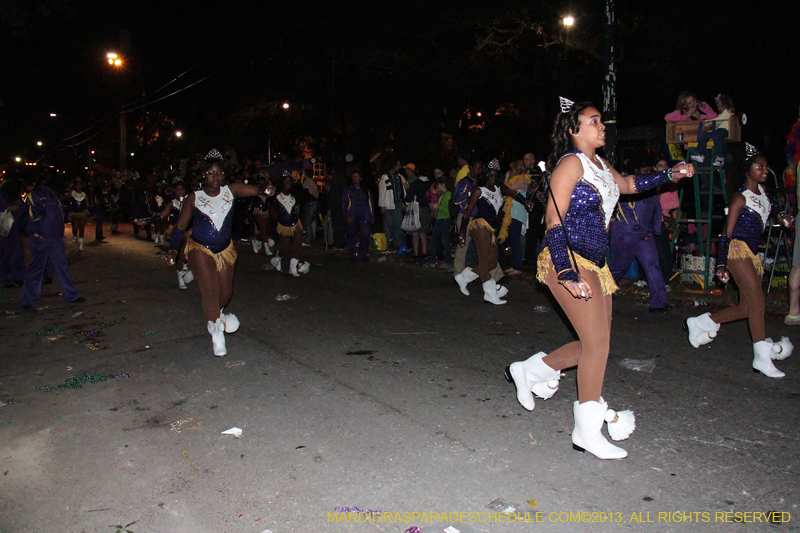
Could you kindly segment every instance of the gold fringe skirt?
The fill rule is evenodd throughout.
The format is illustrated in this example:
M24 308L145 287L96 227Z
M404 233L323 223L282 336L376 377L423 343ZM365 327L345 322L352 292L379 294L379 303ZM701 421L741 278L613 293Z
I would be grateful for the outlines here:
M762 276L764 271L762 262L750 249L748 245L744 242L733 238L730 243L727 258L728 260L735 259L751 260L758 275Z
M189 238L186 243L184 251L185 256L188 257L191 251L196 250L206 254L215 260L217 272L225 269L229 266L233 266L237 258L237 254L232 241L226 249L221 252L215 254L210 250L193 239Z
M269 210L265 211L263 211L259 209L254 209L253 212L254 215L264 217L268 217L269 215Z
M578 254L574 254L579 268L591 271L596 273L600 281L604 295L610 295L617 291L618 287L615 282L611 274L607 264L601 268ZM549 248L544 248L538 257L537 266L537 279L540 283L547 284L545 277L553 268Z
M89 213L88 209L84 210L85 211L71 213L70 216L71 221L80 221L88 219L90 213Z
M298 229L302 232L302 225L299 220L294 226L285 226L279 223L277 225L277 231L279 235L290 237L293 236Z
M490 231L492 235L492 239L491 243L495 245L497 244L496 239L495 230L485 219L481 218L477 218L471 220L468 225L467 230L468 233L474 230L479 229L485 229Z

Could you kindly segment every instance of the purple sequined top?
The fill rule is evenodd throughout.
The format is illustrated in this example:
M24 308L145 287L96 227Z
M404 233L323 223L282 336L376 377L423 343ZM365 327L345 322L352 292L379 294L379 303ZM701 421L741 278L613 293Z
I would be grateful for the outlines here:
M584 169L584 174L573 190L568 210L563 216L563 222L572 250L586 259L601 267L605 265L607 251L609 244L608 228L612 213L619 199L619 190L608 168L603 164L602 170L590 161L586 155L576 150L570 153L578 156Z
M210 218L196 207L193 207L193 222L191 238L214 253L219 253L226 249L231 243L231 234L233 218L233 209L229 210L224 220L222 227L218 232Z
M756 195L742 187L736 192L745 195L746 204L741 210L737 219L731 238L745 242L753 253L756 254L760 243L761 237L766 228L766 224L769 214L777 212L779 208L775 202L765 194Z
M588 260L599 266L604 266L609 242L609 237L605 222L605 217L601 208L602 204L602 199L595 188L582 179L578 182L573 191L568 210L563 220L566 231L569 237L569 243L573 251Z
M295 200L290 211L286 207L281 201L276 200L274 203L276 210L278 223L286 227L293 227L299 222L299 205ZM294 200L293 196L291 200Z
M191 238L214 253L220 253L230 245L233 216L233 203L235 198L228 186L222 186L217 196L210 196L202 190L195 192L195 198L193 208L193 216L194 220Z

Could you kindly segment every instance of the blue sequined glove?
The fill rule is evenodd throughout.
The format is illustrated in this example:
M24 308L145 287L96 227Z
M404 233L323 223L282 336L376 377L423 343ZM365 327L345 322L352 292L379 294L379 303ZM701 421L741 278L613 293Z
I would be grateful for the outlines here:
M716 261L717 268L726 266L730 242L730 237L725 235L721 235L719 239L718 245L717 262Z
M556 225L547 230L545 236L546 244L549 250L552 261L556 271L559 282L580 282L578 274L573 268L569 255L569 250L567 236L564 226Z
M176 226L171 233L170 244L169 249L171 250L178 251L184 236L185 231L178 229Z
M638 192L643 192L673 181L671 177L671 170L667 170L659 173L638 175L635 176L635 187Z

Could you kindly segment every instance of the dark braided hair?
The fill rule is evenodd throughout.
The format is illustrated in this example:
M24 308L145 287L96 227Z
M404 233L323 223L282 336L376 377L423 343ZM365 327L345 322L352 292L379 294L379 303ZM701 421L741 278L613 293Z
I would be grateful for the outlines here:
M224 169L224 163L223 159L217 158L207 158L203 160L202 171L204 173L210 169L214 165L218 165L222 169Z
M743 148L735 157L729 168L727 184L731 195L740 189L745 183L746 177L749 172L752 165L758 157L766 157L759 152L749 157Z
M553 164L557 163L560 158L574 147L571 133L575 134L579 132L580 126L579 115L588 108L595 107L591 102L586 101L578 103L576 102L568 112L562 112L557 115L551 138L553 144L552 161Z

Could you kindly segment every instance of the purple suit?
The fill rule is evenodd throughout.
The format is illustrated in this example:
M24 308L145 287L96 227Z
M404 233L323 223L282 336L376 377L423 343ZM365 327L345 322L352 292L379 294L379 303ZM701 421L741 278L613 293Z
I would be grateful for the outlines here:
M20 298L20 304L25 307L37 305L41 294L42 282L48 260L51 262L60 287L63 298L67 303L74 302L80 298L72 283L67 263L63 238L64 234L63 209L60 200L47 186L33 190L29 195L26 206L28 211L25 217L31 255L30 264L24 278Z
M351 184L344 192L342 198L342 206L347 222L347 244L349 256L351 260L367 258L370 241L370 226L374 218L374 208L370 191L363 186L359 188Z
M650 293L650 307L656 309L668 307L669 303L665 287L665 280L660 267L657 247L654 236L661 234L662 214L658 195L643 196L639 195L626 197L620 200L617 212L610 226L610 241L611 255L609 267L615 281L619 281L627 271L635 257L645 271Z

